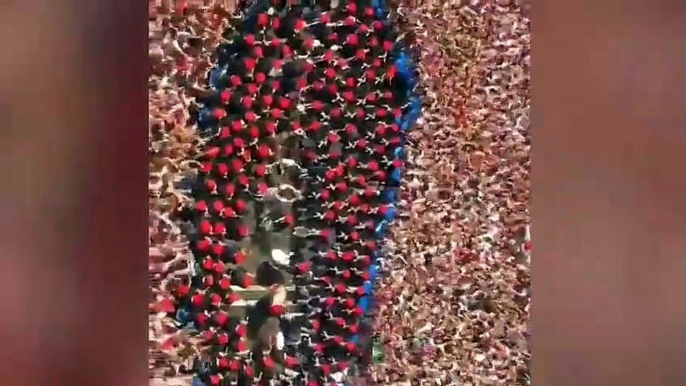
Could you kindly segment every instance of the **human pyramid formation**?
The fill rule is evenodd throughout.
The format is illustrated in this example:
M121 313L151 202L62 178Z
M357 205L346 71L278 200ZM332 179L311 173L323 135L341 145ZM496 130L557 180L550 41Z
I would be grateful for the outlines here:
M192 249L196 262L195 275L174 289L182 322L193 322L203 335L209 357L204 359L196 383L211 385L295 384L310 385L330 384L351 366L360 365L365 352L366 322L383 238L393 218L404 155L405 133L419 113L419 100L412 96L413 78L408 61L397 44L399 37L380 6L368 1L348 1L337 6L334 1L277 1L256 4L229 29L218 52L218 65L209 75L210 92L200 98L204 109L198 112L198 125L208 136L190 218L195 225ZM247 288L260 279L243 266L250 254L245 242L261 228L290 235L288 260L275 263L293 279L296 299L288 309L277 293L283 279L268 282L272 292L255 306L266 315L259 325L230 315L229 306L241 299L232 286ZM264 325L281 332L261 335ZM282 196L290 191L290 199Z

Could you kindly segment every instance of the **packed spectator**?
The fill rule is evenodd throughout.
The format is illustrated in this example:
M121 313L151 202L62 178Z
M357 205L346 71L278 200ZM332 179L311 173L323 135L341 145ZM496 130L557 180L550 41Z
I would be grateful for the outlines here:
M377 291L378 310L374 332L378 337L380 351L369 377L379 385L528 385L529 289L530 280L529 201L530 142L529 127L529 105L530 27L526 8L514 0L465 4L461 2L416 2L397 8L421 56L424 116L410 135L409 162L401 190L400 218L395 221L388 247L387 272ZM184 182L191 178L197 165L192 161L202 141L188 120L194 104L228 22L226 8L207 4L200 7L190 5L183 13L154 9L150 19L150 187L151 377L166 385L190 383L190 378L178 378L198 350L194 339L178 329L169 307L170 295L166 283L176 275L187 275L190 252L181 228L170 215L189 200Z
M420 51L425 97L425 116L411 135L410 166L402 190L401 212L405 217L394 225L388 268L389 273L379 290L380 308L376 321L376 332L383 343L384 360L374 366L372 376L379 384L436 385L523 385L528 383L529 291L529 173L530 169L529 90L530 42L528 17L521 5L509 2L463 5L417 3L398 10L407 17L408 28L414 31Z
M198 6L192 2L183 13L167 1L150 8L149 29L149 50L150 64L149 87L149 104L150 178L149 182L150 216L149 230L150 238L149 262L150 282L150 309L149 338L151 343L150 360L151 377L159 381L165 379L164 384L176 384L172 380L185 367L190 367L190 362L197 353L195 342L185 333L179 331L175 322L168 283L174 278L189 274L190 249L180 225L173 220L173 213L181 206L189 202L188 190L184 183L194 176L196 163L192 160L198 153L199 138L193 126L189 123L190 113L195 107L195 97L210 67L222 34L228 24L228 10L221 6ZM184 378L189 385L191 378Z

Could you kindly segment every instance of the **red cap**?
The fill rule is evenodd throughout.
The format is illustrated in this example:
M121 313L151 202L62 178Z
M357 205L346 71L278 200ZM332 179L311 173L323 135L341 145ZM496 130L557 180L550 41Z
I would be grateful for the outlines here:
M292 48L286 44L284 44L284 45L282 48L282 57L286 59L290 58L292 56L293 52Z
M241 251L237 251L233 257L235 264L240 265L244 262L246 258L245 254Z
M263 159L264 159L270 156L271 154L271 150L268 145L262 144L258 149L259 156Z
M258 185L258 192L263 195L265 195L267 192L269 188L267 184L264 182L259 182Z
M205 212L208 210L207 203L204 201L198 201L194 206L195 210L199 212Z
M212 147L208 149L207 149L205 153L205 156L208 158L212 159L216 158L219 154L220 152L220 148L218 147Z
M232 120L231 126L232 130L237 133L243 130L244 126L243 122L239 120L234 120L233 122Z
M271 121L267 121L265 124L265 127L267 131L271 134L274 134L276 131L277 127L275 122Z
M206 235L211 234L212 230L212 224L207 220L203 220L199 225L199 232L204 235Z
M241 337L245 337L247 334L247 324L245 323L241 323L236 327L235 332Z
M206 314L202 313L201 313L196 316L196 321L199 326L203 327L206 325L207 321L209 318Z
M224 273L226 269L225 265L222 262L218 262L214 264L213 269L216 273L220 273L220 274Z
M221 304L221 300L222 300L220 295L216 293L212 293L210 296L210 300L211 304L215 307L219 307Z
M229 169L228 165L225 164L225 163L221 163L217 165L218 172L221 176L225 177L228 175Z
M225 90L221 92L220 97L222 102L226 104L227 103L228 103L232 95L230 91L229 90Z
M220 222L216 223L215 223L213 227L213 234L218 235L224 234L226 231L226 227L224 223Z
M244 287L248 287L253 285L254 281L254 277L252 275L248 274L246 274L244 278Z
M238 228L238 230L239 236L243 237L247 237L249 233L249 231L247 227L243 225L240 225Z
M224 207L224 203L223 202L219 200L215 200L212 204L213 211L218 213L222 211ZM212 182L212 189L209 190L213 190L216 188L216 184L214 181L208 181L208 186L210 182Z
M249 122L254 122L258 120L257 116L254 112L250 111L248 111L245 115L246 120ZM238 147L242 147L244 146L240 146Z
M331 371L331 366L328 364L322 364L321 367L322 370L325 375L329 375Z
M203 305L205 301L205 297L203 294L199 293L198 293L191 298L191 301L194 307L198 308L202 306Z
M228 316L225 312L219 311L217 311L214 316L214 318L213 318L216 323L221 326L225 325L228 320Z
M291 226L294 224L295 220L293 215L291 214L286 214L284 220L287 225Z
M182 284L179 284L176 289L177 292L180 297L184 297L187 296L190 291L190 287L186 285Z
M299 271L301 272L305 272L309 271L312 265L312 263L310 262L304 262L297 265Z
M259 128L257 126L253 125L251 125L249 131L250 136L253 138L259 138L260 134Z
M316 120L310 124L309 129L315 131L319 130L322 126L322 123Z
M234 359L230 361L229 368L232 372L236 372L240 369L240 365L241 365L240 361Z
M384 41L383 46L384 51L389 52L393 49L394 45L393 42L389 41ZM392 77L395 73L394 71L393 73ZM390 69L389 70L390 72Z
M246 210L247 206L247 203L244 201L240 199L238 199L235 204L235 207L238 212L242 212Z
M262 27L266 26L268 23L268 17L266 13L260 13L258 16L257 21L258 25Z
M245 96L242 100L241 102L245 108L250 109L252 106L254 102L254 100L253 98L249 96ZM252 121L253 121L257 118L255 116L251 116Z
M236 217L236 214L234 210L230 207L225 207L222 211L221 215L226 218L232 218Z
M231 304L232 304L240 300L240 296L237 293L233 292L229 294L228 294L226 298L228 303Z
M209 250L211 245L211 241L205 238L197 242L197 249L201 251L205 252Z
M270 312L272 316L280 316L284 314L286 309L285 308L283 305L276 304L278 305L274 305L270 306Z
M325 238L329 238L331 235L331 230L327 228L323 228L325 229L321 229L319 233L320 233L321 236Z
M330 197L330 192L327 190L323 190L321 194L321 196L324 201L328 201Z
M359 43L359 39L357 35L355 34L349 34L346 39L346 43L353 46L357 46Z
M203 262L203 269L205 269L207 271L211 270L213 268L214 264L214 262L212 258L208 257L207 256Z
M221 119L227 116L226 110L222 108L215 108L213 111L213 116L218 119Z
M344 261L348 262L353 260L354 258L354 253L351 251L347 251L343 253L341 257ZM354 215L349 215L349 217L352 216Z

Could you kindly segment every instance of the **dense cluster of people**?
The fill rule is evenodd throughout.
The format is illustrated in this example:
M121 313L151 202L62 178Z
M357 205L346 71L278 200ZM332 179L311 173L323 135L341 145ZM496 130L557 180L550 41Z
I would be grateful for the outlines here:
M188 241L179 223L174 220L174 215L180 208L192 202L186 182L194 178L199 139L195 129L189 124L190 114L196 104L197 89L205 83L206 72L210 67L228 21L225 17L228 11L219 7L189 7L184 14L167 4L151 5L149 25L149 50L150 64L149 87L149 106L150 178L149 182L150 208L149 234L150 238L149 264L150 280L150 318L149 329L151 378L169 385L174 378L178 384L191 384L187 378L176 378L180 370L190 366L190 361L198 354L197 341L180 329L176 322L175 306L171 291L172 283L190 274L189 263L192 256Z
M399 10L404 13L421 49L425 106L423 118L411 134L408 173L401 189L400 219L392 229L393 252L389 261L389 274L379 289L380 307L375 326L385 358L373 367L373 378L381 385L528 385L529 290L529 181L530 159L529 110L529 22L524 9L513 1L465 5L453 4L415 4Z
M360 338L367 334L362 305L368 302L370 274L387 223L395 215L395 189L383 189L386 181L398 186L403 122L395 120L413 108L394 88L399 66L393 66L393 45L398 39L386 25L375 25L374 7L340 7L340 12L276 15L265 12L252 15L251 33L231 31L227 9L206 4L167 14L153 13L150 20L151 271L151 370L165 384L191 384L191 378L178 376L211 353L214 361L203 365L202 384L215 384L289 374L295 382L323 382L348 366L347 359L362 357ZM374 358L368 379L380 385L523 385L528 383L529 250L528 199L529 146L528 117L529 26L526 11L514 1L480 5L409 4L397 10L420 55L424 116L408 136L409 155L400 189L399 216L390 230L383 276L375 292ZM285 306L278 294L283 278L260 279L240 267L250 251L243 240L264 229L289 234L289 267L273 262L299 287L292 305ZM225 307L238 299L233 286L247 286L262 279L270 289L258 327L227 313ZM185 210L193 226L189 233L176 217ZM187 318L202 334L190 334L182 319ZM232 46L250 53L236 61ZM327 132L319 129L324 123L337 129ZM203 182L198 188L191 182L199 176Z
M224 31L207 87L194 84L183 49L202 49L202 41L191 34L181 45L170 43L185 87L194 94L201 107L188 106L203 140L198 174L201 182L189 190L194 202L180 204L176 212L184 212L194 231L189 234L192 274L167 281L175 301L163 299L165 310L174 311L178 322L203 332L201 346L209 346L197 381L210 386L226 381L246 384L278 378L289 383L317 385L340 379L351 359L361 357L360 340L364 340L362 321L368 301L378 243L392 219L403 156L404 132L410 125L407 116L418 116L418 99L411 100L408 93L413 75L396 46L397 32L385 19L384 10L369 3L337 5L278 5L253 7L235 26ZM251 319L230 318L228 307L240 298L231 286L247 287L254 283L278 288L283 282L262 282L242 267L251 252L249 239L267 228L279 232L290 228L289 258L282 268L292 275L296 290L295 314L269 295L256 304L265 316L251 337ZM296 193L297 199L284 200L279 196L283 186ZM269 333L260 334L263 325L278 326ZM197 50L194 57L207 62Z

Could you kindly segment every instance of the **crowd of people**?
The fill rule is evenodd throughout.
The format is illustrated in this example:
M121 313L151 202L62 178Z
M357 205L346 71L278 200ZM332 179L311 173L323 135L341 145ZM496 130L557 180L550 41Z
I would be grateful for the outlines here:
M529 287L529 110L528 89L530 57L528 11L514 1L502 1L494 3L465 5L421 3L407 4L398 9L421 55L424 116L410 135L409 159L401 189L400 218L394 223L388 244L387 271L378 288L374 333L379 343L379 361L372 366L370 379L381 385L524 385L528 383ZM194 100L202 91L207 72L216 60L216 49L227 26L227 9L206 4L200 7L189 6L184 13L150 13L150 105L151 179L150 183L151 361L152 376L165 384L190 384L190 379L178 375L197 352L199 342L178 327L173 310L170 283L187 274L192 252L180 226L169 216L191 200L184 184L199 166L193 160L202 141L194 127L187 125L189 114L196 108Z
M228 24L228 20L224 16L230 11L223 8L190 6L183 14L169 2L165 4L151 4L149 23L149 50L150 64L149 87L149 122L150 162L149 199L150 217L149 228L150 240L149 261L150 283L150 318L149 329L151 378L162 384L190 384L190 377L178 377L184 368L189 368L192 360L198 353L197 341L180 329L176 322L171 285L176 279L189 276L192 256L187 239L181 225L174 220L174 213L192 201L186 182L195 176L197 164L194 160L199 152L199 138L195 129L188 123L191 111L196 107L196 89L205 84L206 71L211 67L216 49Z
M400 211L404 217L394 225L388 275L379 289L379 313L376 318L376 328L385 356L373 369L373 377L380 385L528 385L529 294L530 290L529 191L530 151L529 118L529 91L530 41L527 11L513 1L471 5L416 3L399 10L407 16L408 28L414 30L421 53L425 106L423 119L411 134L410 164L402 189Z

